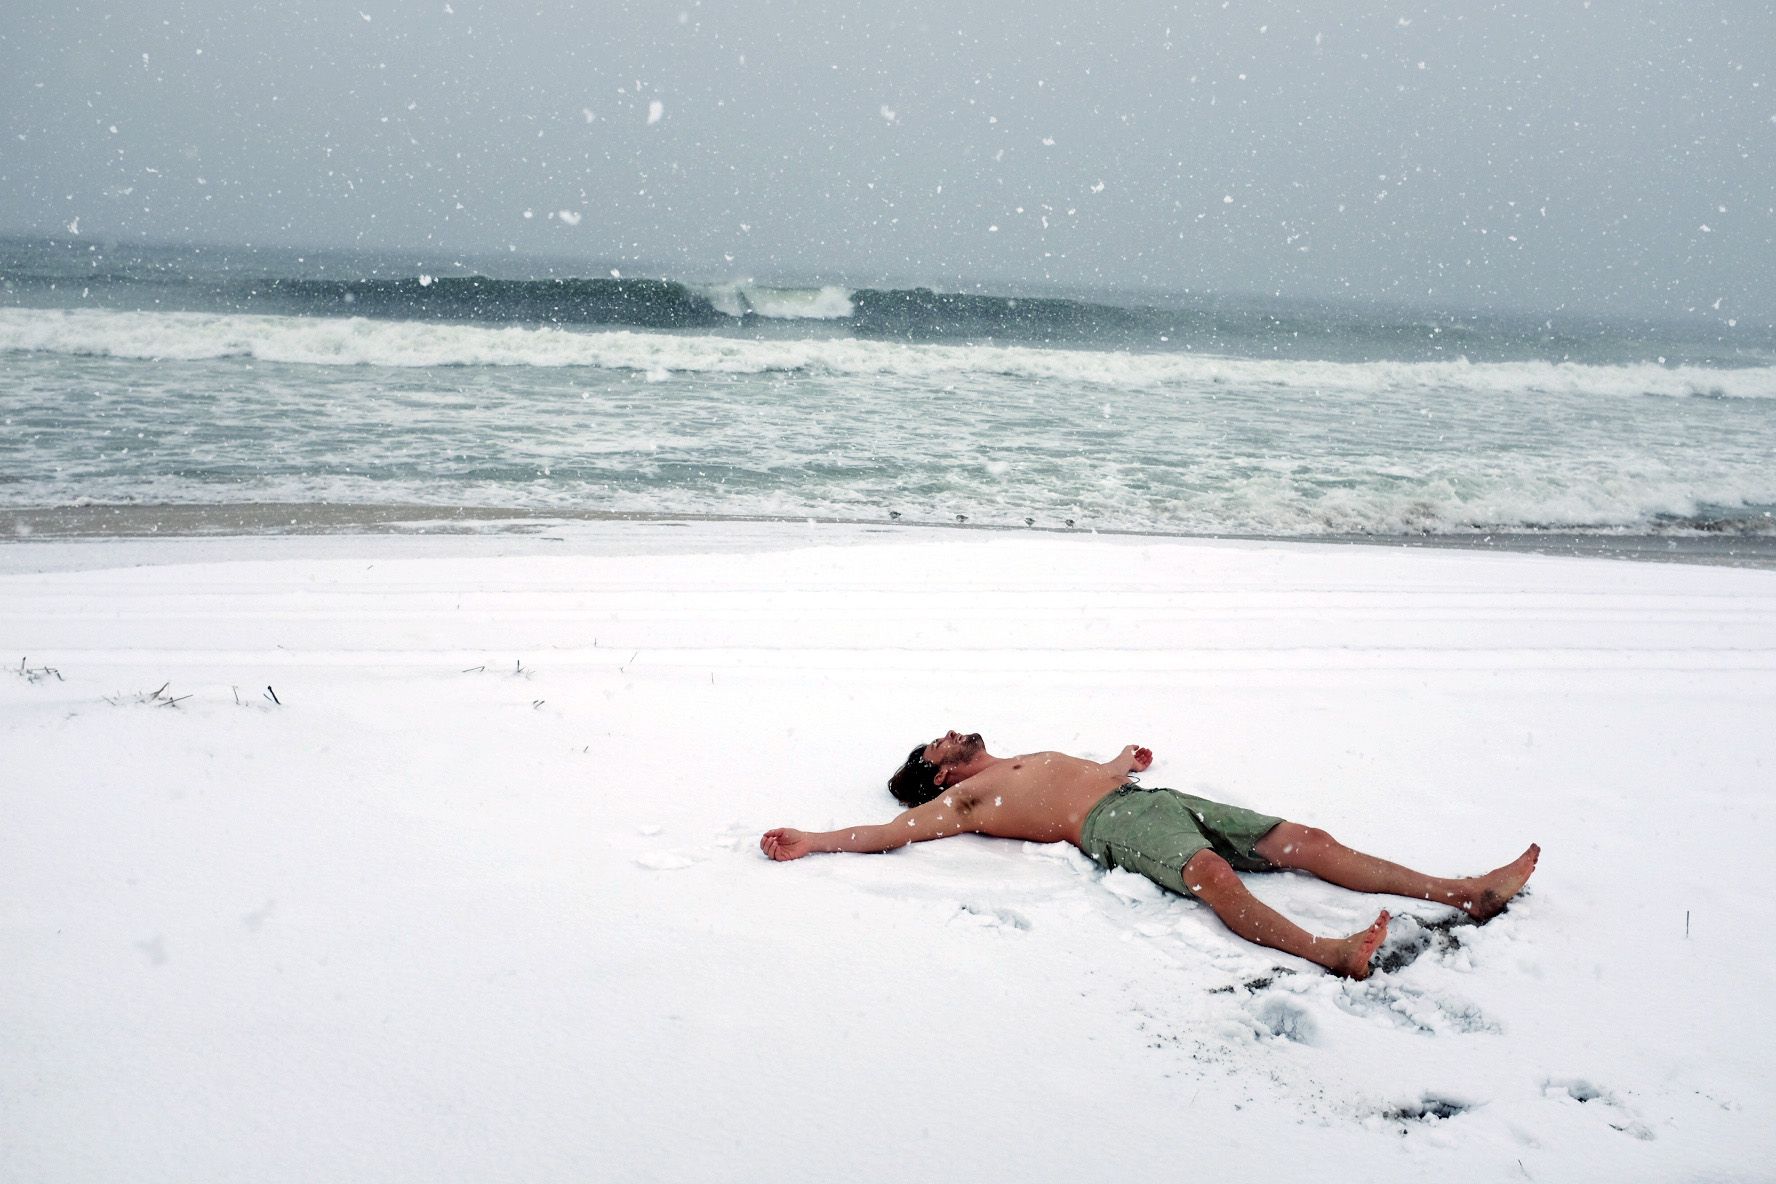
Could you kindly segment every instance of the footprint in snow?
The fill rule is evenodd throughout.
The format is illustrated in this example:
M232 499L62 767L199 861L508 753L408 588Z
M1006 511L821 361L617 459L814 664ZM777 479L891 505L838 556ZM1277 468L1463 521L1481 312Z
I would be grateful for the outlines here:
M1408 1124L1417 1123L1426 1124L1451 1119L1473 1108L1472 1104L1443 1096L1427 1093L1421 1097L1405 1103L1383 1109L1380 1114L1381 1118L1400 1124L1404 1130Z
M1272 993L1264 995L1250 1007L1248 1017L1256 1034L1262 1038L1276 1038L1309 1045L1317 1043L1319 1035L1318 1023L1309 1011L1293 999Z
M1569 1104L1575 1103L1596 1108L1611 1128L1646 1142L1655 1139L1655 1133L1610 1091L1584 1078L1549 1078L1543 1082L1543 1095Z
M1334 999L1338 1007L1354 1016L1387 1020L1404 1029L1426 1035L1449 1033L1464 1034L1499 1031L1498 1026L1478 1006L1450 992L1425 990L1398 982L1378 981L1372 978L1362 983L1345 983Z
M1269 972L1248 979L1237 985L1226 985L1209 989L1210 994L1232 994L1241 989L1254 995L1273 986L1280 977L1297 973L1293 970L1279 966L1273 966Z

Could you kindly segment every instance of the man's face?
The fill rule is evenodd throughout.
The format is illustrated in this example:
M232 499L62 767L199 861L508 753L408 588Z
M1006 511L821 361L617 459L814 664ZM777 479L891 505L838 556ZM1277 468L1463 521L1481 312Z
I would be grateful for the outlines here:
M923 752L924 759L940 770L940 782L943 771L950 767L967 763L984 751L984 745L980 733L962 734L952 730L928 744Z

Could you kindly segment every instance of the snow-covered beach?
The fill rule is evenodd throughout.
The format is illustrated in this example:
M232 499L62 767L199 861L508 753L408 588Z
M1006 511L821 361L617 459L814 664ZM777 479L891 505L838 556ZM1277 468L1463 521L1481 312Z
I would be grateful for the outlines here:
M1761 1009L1776 972L1763 924L1773 877L1768 795L1776 751L1776 572L1449 551L771 524L583 522L542 537L315 537L38 541L0 546L0 946L0 1178L51 1181L1097 1179L1151 1172L1292 1178L1340 1170L1379 1180L1760 1179L1776 1148L1776 1089ZM1316 823L1355 846L1451 875L1491 868L1537 840L1545 855L1527 894L1487 927L1445 926L1451 910L1274 875L1247 878L1255 892L1322 933L1357 928L1383 903L1399 915L1376 976L1350 984L1235 939L1202 907L1054 848L964 836L878 856L827 856L774 866L755 847L763 829L883 820L896 808L881 784L911 743L952 726L983 731L998 752L1056 747L1102 758L1135 741L1157 752L1145 779Z

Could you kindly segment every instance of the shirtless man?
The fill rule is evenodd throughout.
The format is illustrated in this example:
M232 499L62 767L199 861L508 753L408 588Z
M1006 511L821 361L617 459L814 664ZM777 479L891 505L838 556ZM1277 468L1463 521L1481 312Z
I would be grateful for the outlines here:
M760 847L773 861L793 860L814 852L878 852L957 834L974 833L1039 842L1069 841L1101 865L1139 872L1164 888L1201 899L1233 932L1250 941L1308 959L1334 973L1361 980L1369 975L1371 960L1386 935L1389 915L1384 909L1365 930L1341 939L1308 934L1247 891L1235 870L1295 869L1352 890L1414 897L1453 906L1481 923L1493 917L1520 891L1535 868L1540 848L1533 844L1516 860L1482 876L1449 879L1432 876L1344 847L1324 831L1169 790L1134 786L1129 777L1150 767L1151 750L1130 744L1112 761L1094 762L1054 751L999 758L988 753L979 734L950 733L914 749L888 785L907 810L890 822L815 834L782 827L763 834Z

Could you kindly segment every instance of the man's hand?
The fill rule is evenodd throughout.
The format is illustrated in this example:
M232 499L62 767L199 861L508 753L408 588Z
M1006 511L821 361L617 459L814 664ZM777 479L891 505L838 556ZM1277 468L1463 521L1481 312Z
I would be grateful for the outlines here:
M1130 772L1144 772L1150 767L1153 757L1151 750L1144 747L1129 744L1122 752L1120 758Z
M765 833L760 840L761 849L771 860L786 861L797 859L810 853L812 846L809 836L792 828L776 828Z

